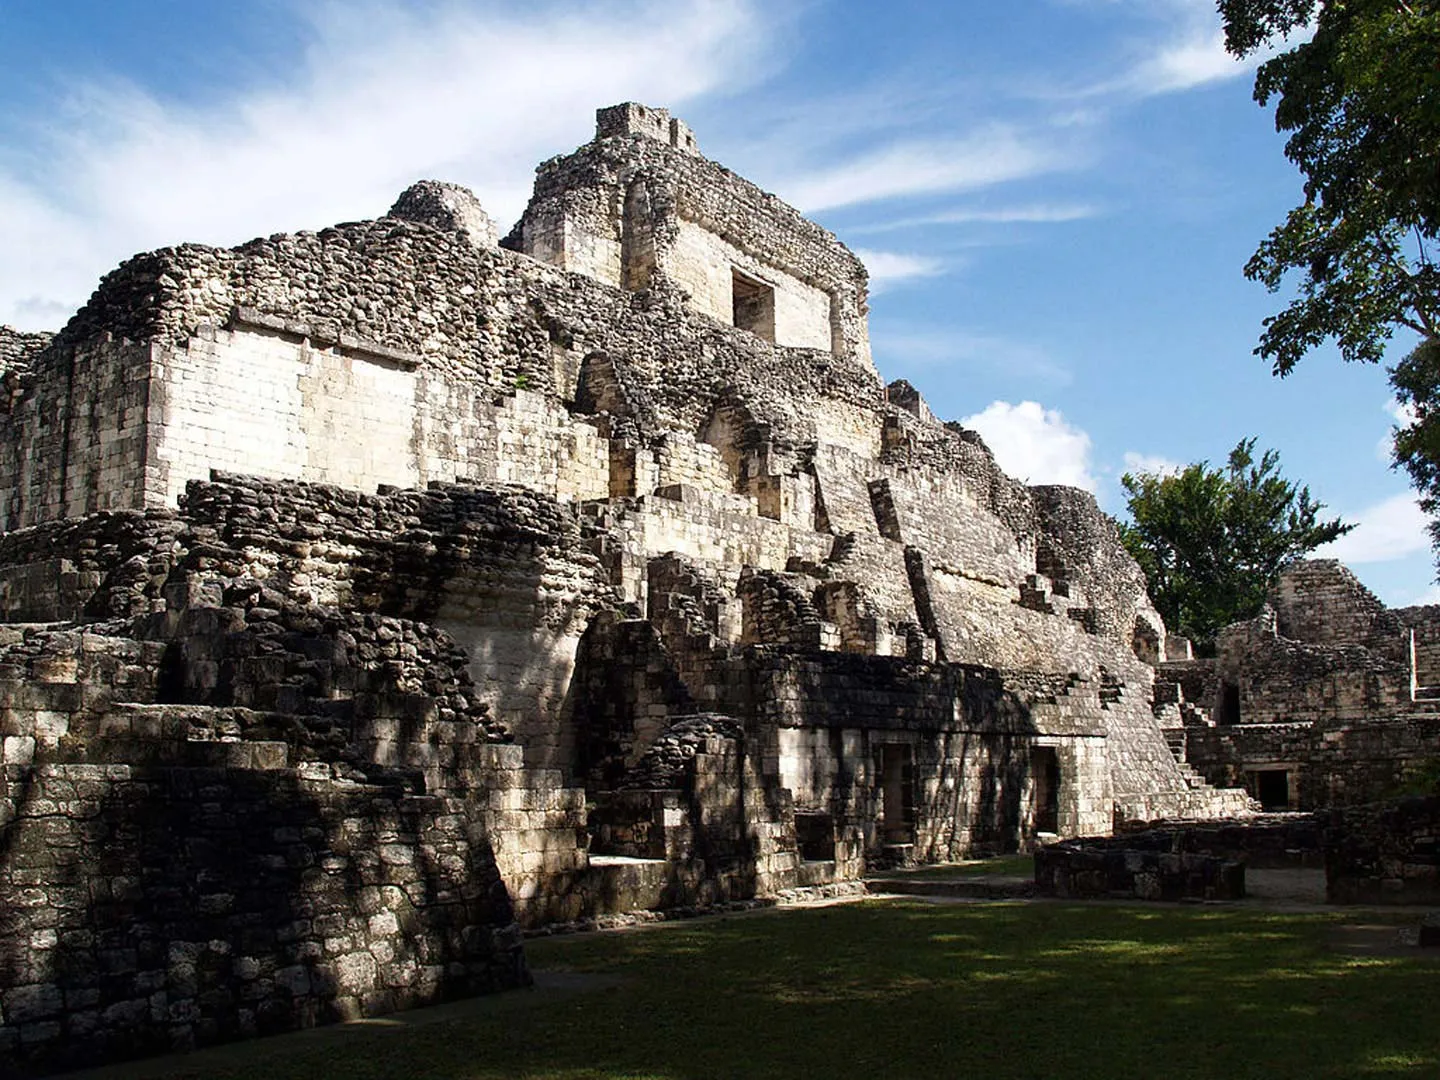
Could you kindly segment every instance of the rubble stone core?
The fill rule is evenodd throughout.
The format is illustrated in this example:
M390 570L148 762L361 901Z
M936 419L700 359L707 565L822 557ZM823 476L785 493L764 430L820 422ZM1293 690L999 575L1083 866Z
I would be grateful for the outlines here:
M836 237L701 154L683 121L633 103L600 110L594 141L539 168L529 209L503 241L467 190L427 180L406 191L386 217L219 249L190 244L134 257L107 276L86 305L53 337L0 330L5 400L0 478L0 1064L73 1064L296 1027L526 982L519 930L632 910L720 905L854 882L870 867L1027 849L1046 838L1108 835L1115 820L1243 815L1252 803L1241 790L1213 788L1178 760L1166 733L1185 726L1179 702L1152 693L1169 645L1140 573L1090 494L1063 487L1029 488L1002 473L978 434L937 420L913 386L883 383L868 352L866 270Z

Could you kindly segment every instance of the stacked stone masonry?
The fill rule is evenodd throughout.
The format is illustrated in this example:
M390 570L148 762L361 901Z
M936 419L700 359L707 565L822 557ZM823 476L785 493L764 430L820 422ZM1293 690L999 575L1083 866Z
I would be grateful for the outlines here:
M526 981L517 931L647 908L696 908L844 887L872 866L1025 849L1047 839L1107 834L1117 819L1225 815L1250 808L1244 793L1209 787L1171 748L1198 710L1179 689L1206 677L1165 670L1166 632L1112 523L1083 491L1028 487L1003 474L977 434L937 420L910 384L884 385L869 358L865 267L833 235L699 153L690 129L666 112L630 103L600 112L595 141L539 167L530 208L502 242L473 194L433 180L414 185L384 217L220 249L189 244L135 257L107 276L86 305L54 336L0 332L7 403L0 453L0 765L0 1062L63 1065L308 1025ZM1398 616L1416 644L1365 669L1380 701L1405 656L1440 654L1428 620ZM1389 631L1371 617L1366 648Z
M1215 659L1161 663L1156 695L1157 706L1178 712L1180 749L1191 766L1212 783L1241 785L1270 810L1307 810L1368 803L1391 798L1421 786L1440 761L1440 694L1429 689L1435 675L1433 642L1440 639L1440 607L1387 609L1342 565L1332 560L1311 560L1295 564L1282 574L1267 608L1254 619L1228 627L1219 636Z

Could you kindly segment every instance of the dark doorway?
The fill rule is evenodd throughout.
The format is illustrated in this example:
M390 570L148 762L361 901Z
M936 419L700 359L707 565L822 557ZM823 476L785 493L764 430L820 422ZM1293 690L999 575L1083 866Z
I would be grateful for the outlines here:
M796 811L795 816L797 847L802 861L832 861L835 857L835 829L833 817L829 814L813 812Z
M1241 717L1241 707L1240 690L1238 685L1225 681L1222 685L1222 696L1219 723L1225 725L1234 725L1240 723Z
M732 274L733 324L738 328L749 331L767 341L775 342L775 300L773 288L736 270Z
M1031 756L1031 764L1034 799L1034 829L1040 833L1058 833L1059 812L1060 768L1056 751L1054 747L1034 747Z
M885 844L913 844L914 836L913 770L911 749L908 745L886 744L881 746L882 802L882 825Z
M1282 811L1290 808L1290 770L1280 769L1256 770L1254 774L1255 797L1261 802L1263 809L1270 811Z

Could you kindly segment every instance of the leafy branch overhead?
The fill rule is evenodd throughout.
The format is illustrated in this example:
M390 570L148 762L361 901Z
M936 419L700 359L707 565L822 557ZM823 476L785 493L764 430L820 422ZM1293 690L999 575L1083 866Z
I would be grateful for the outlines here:
M1240 57L1286 41L1287 34L1311 32L1309 39L1284 50L1260 66L1255 85L1255 99L1264 106L1275 100L1277 130L1288 134L1285 153L1304 175L1304 200L1261 245L1246 267L1246 274L1276 292L1298 273L1298 294L1281 313L1267 318L1257 353L1272 362L1276 374L1286 375L1307 352L1333 338L1345 359L1378 362L1395 327L1407 327L1425 339L1440 337L1440 271L1434 259L1440 222L1440 0L1218 0L1229 50Z
M1173 474L1129 473L1121 478L1133 522L1121 525L1122 541L1146 574L1151 599L1171 630L1190 636L1204 649L1223 625L1257 614L1280 571L1289 563L1355 527L1338 519L1320 521L1322 505L1311 498L1307 487L1299 487L1279 474L1279 453L1268 449L1256 461L1253 437L1237 443L1224 468L1211 468L1208 462L1196 462Z

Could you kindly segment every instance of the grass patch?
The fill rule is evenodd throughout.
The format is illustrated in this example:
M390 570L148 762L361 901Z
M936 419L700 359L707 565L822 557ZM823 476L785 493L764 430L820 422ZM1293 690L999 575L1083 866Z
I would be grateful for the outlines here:
M988 859L902 869L875 875L881 877L902 877L923 880L941 880L959 877L980 876L1009 876L1034 878L1034 859L1032 855L1007 855Z
M1440 967L1407 957L1359 957L1334 952L1325 941L1346 915L1273 913L1208 908L1033 905L939 905L885 901L697 922L638 932L537 940L529 948L534 968L619 975L615 985L424 1026L348 1029L340 1045L293 1046L263 1066L171 1075L370 1078L391 1077L490 1080L678 1080L844 1076L1032 1078L1275 1078L1433 1077L1440 1073L1440 1027L1433 1012L1440 995Z

